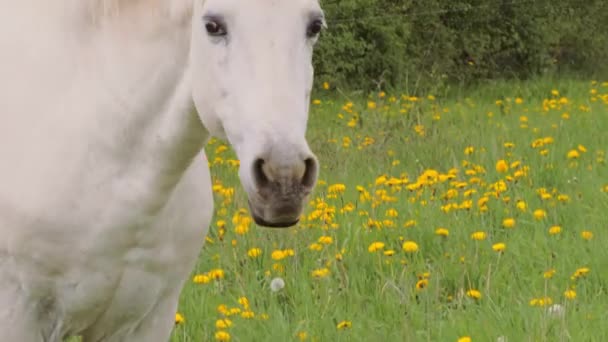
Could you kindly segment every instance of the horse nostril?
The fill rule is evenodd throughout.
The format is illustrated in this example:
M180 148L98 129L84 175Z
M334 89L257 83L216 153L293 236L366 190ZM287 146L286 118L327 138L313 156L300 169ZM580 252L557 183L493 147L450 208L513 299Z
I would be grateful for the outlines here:
M304 187L311 188L315 185L318 171L317 163L316 159L311 157L312 158L308 158L304 161L305 165L305 170L301 183Z
M265 163L265 160L261 158L257 158L254 162L253 167L253 173L255 184L260 188L267 186L270 181L268 177L265 173L263 167Z

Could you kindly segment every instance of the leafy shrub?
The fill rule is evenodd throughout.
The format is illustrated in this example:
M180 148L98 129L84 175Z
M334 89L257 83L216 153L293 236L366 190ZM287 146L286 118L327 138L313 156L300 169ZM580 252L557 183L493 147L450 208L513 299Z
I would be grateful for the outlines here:
M546 0L334 0L322 3L329 26L319 43L315 59L318 83L329 81L349 89L401 88L411 92L427 90L451 84L467 84L490 79L526 78L551 73L574 73L582 76L605 75L608 71L608 2L604 0L563 0L558 2Z

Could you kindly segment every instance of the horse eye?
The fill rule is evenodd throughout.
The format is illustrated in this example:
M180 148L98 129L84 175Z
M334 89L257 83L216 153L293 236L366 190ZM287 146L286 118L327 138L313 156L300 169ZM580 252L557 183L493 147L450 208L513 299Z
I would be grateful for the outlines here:
M317 19L310 23L307 29L307 37L312 38L316 36L320 33L323 28L323 21L319 19Z
M218 37L219 36L224 36L228 33L227 32L225 28L224 25L216 21L210 21L205 24L205 26L206 30L209 35Z

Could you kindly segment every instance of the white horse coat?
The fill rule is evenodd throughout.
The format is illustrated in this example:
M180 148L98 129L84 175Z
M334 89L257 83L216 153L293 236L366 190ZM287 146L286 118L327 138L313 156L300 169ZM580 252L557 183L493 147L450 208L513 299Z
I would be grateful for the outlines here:
M210 0L204 1L180 0L0 0L0 341L60 341L69 335L82 335L85 341L168 341L179 294L194 265L212 217L213 203L208 165L202 149L210 133L230 140L241 161L240 176L256 222L269 226L286 226L294 224L316 179L317 165L304 137L312 77L310 60L321 12L315 0Z

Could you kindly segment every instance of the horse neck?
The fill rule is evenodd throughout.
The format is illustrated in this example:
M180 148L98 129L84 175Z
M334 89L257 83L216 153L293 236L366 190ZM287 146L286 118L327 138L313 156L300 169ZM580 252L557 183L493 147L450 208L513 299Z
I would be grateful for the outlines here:
M129 23L127 12L123 12L118 18L105 17L102 25L80 26L89 23L76 20L61 21L51 15L43 22L37 22L36 30L28 30L27 16L0 16L6 19L0 26L21 34L0 33L0 41L8 46L0 61L0 74L8 76L0 81L0 88L9 94L0 100L0 111L13 114L0 116L0 153L13 168L0 168L2 178L16 180L11 184L0 184L0 192L8 198L23 198L24 205L43 208L53 202L53 196L40 195L70 192L64 196L76 199L87 194L71 194L76 189L90 189L96 184L103 184L113 177L119 176L129 180L138 179L156 194L141 197L162 199L178 182L192 160L203 147L207 134L193 108L188 68L190 36L190 23L144 13ZM30 4L41 0L25 0L16 13L21 14ZM137 20L147 23L148 27L137 27ZM22 146L19 151L13 151L9 146Z

